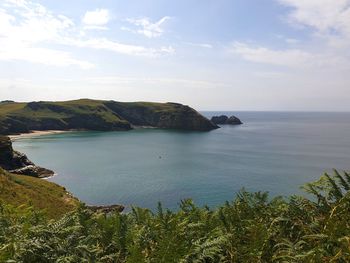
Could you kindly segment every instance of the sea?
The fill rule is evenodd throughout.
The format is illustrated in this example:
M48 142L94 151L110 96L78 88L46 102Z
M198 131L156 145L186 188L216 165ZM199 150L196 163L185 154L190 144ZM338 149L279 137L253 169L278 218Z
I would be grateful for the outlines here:
M122 204L128 208L137 206L155 209L159 201L168 209L177 210L181 201L190 198L199 206L207 205L212 208L232 200L240 190L269 192L271 198L277 196L306 195L300 187L306 183L316 180L325 172L332 173L333 168L343 171L350 171L350 113L310 112L201 112L207 117L223 114L238 116L244 124L236 126L224 125L219 129L208 132L180 131L151 128L137 129L130 131L108 132L70 132L58 134L37 136L15 140L13 145L15 149L26 154L34 162L38 165L54 170L57 174L47 180L60 184L86 204L97 205Z

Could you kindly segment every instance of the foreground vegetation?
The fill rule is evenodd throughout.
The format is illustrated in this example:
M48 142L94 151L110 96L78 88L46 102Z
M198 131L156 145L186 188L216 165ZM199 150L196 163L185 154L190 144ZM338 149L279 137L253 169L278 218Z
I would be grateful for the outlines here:
M158 211L154 213L147 209L133 208L131 212L126 214L112 213L94 213L82 206L76 211L67 214L58 220L48 220L42 213L30 208L16 207L3 204L0 207L0 262L209 262L350 262L350 183L350 175L346 173L340 175L336 170L332 176L326 174L318 181L307 185L303 188L313 196L309 199L301 196L293 196L287 199L279 197L269 199L267 193L249 193L242 190L232 202L228 202L214 210L196 207L191 200L181 202L179 210L175 212L163 209L159 204Z

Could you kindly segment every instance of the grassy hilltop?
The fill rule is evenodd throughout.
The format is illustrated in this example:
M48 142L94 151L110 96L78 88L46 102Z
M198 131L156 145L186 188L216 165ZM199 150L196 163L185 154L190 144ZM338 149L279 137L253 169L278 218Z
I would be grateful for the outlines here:
M112 101L108 101L84 99L79 100L56 102L38 102L20 103L7 101L0 103L0 134L23 133L33 130L57 130L76 129L99 130L105 131L118 130L129 130L136 126L150 126L162 128L192 130L208 131L217 128L217 126L190 107L175 103L164 103L136 102L128 103Z

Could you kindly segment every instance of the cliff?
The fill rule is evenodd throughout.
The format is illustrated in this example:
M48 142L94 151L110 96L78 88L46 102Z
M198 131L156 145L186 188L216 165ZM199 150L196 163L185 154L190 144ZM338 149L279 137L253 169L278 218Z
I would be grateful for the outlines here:
M37 177L46 177L51 176L55 173L50 170L36 165L28 159L26 155L14 150L13 150L11 141L9 137L5 136L0 136L0 167L13 173L18 174L27 175Z
M172 129L190 130L207 131L218 128L217 126L193 109L188 106L176 103L154 103L146 102L124 103L111 101L109 102L105 102L105 105L122 118L128 121L131 125L140 126L149 126L161 128Z
M79 129L107 131L129 130L136 126L151 126L160 128L204 131L208 131L219 127L188 106L175 103L161 103L139 102L128 103L112 101L82 99L80 100L57 102L41 102L19 103L9 101L5 103L0 103L0 134L12 134L29 132L32 130L58 130Z

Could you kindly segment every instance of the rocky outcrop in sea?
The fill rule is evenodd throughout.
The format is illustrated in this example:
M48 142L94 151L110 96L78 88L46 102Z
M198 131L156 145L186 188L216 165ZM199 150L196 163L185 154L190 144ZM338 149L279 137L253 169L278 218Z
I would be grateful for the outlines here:
M218 125L222 124L237 125L243 124L240 119L233 115L229 117L225 115L222 115L218 116L214 116L211 118L211 122Z

